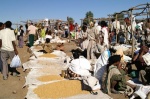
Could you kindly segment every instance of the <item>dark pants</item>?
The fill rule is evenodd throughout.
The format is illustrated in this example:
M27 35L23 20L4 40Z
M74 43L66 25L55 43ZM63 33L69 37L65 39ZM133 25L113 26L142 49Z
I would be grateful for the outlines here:
M32 47L34 43L34 34L29 34L29 46Z
M68 36L68 31L66 29L65 34L66 39Z

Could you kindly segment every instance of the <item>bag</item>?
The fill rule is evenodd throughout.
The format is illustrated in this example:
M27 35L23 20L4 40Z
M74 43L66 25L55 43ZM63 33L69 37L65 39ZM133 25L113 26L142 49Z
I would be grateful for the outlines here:
M21 66L21 61L18 55L15 55L12 60L10 64L10 67L13 68L17 68L17 67Z
M98 79L92 76L86 76L88 77L84 77L82 81L82 90L86 90L91 92L91 94L96 95L99 93L93 91L101 90L100 89L101 87L99 83Z

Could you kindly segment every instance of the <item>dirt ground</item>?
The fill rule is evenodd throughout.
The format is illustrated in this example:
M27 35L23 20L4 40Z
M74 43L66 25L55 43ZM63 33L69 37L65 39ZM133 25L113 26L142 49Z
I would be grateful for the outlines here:
M27 86L26 88L22 88L25 82L25 76L28 74L29 70L28 70L25 72L24 73L22 67L21 67L17 69L20 73L19 77L14 77L11 75L10 74L8 80L3 80L2 74L0 74L0 99L24 99L25 95L26 97L27 90ZM29 60L30 55L27 51L27 47L25 46L22 48L18 48L20 58L21 58L22 63L23 63ZM71 54L70 50L76 47L75 45L76 44L72 42L70 43L63 44L65 45L65 52L68 53L66 54L70 56ZM113 94L110 96L114 98L112 99L128 99L123 95L119 95L121 94L117 95Z

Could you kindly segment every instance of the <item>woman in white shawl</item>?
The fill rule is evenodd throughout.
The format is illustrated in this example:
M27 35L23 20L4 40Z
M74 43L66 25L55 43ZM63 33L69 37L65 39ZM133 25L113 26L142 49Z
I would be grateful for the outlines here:
M100 85L102 81L102 77L104 73L106 68L107 62L110 56L110 51L106 49L105 48L105 52L104 50L98 59L94 67L94 76L100 81Z

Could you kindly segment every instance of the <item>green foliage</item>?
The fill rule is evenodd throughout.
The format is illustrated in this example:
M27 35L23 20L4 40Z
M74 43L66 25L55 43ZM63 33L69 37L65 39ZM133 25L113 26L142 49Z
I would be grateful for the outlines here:
M116 14L117 14L117 17L118 21L119 20L122 25L124 21L121 19L124 19L124 14L123 13L119 13L119 14L115 13L114 12L113 17L116 18Z
M116 13L114 13L113 16L115 19L116 15L117 14L117 18L120 19L124 18L124 14L122 13L118 14Z
M83 22L86 22L88 25L92 20L93 22L93 17L94 17L93 13L90 11L89 10L86 14L84 19Z
M67 19L70 23L74 23L74 19L72 17L68 17Z

